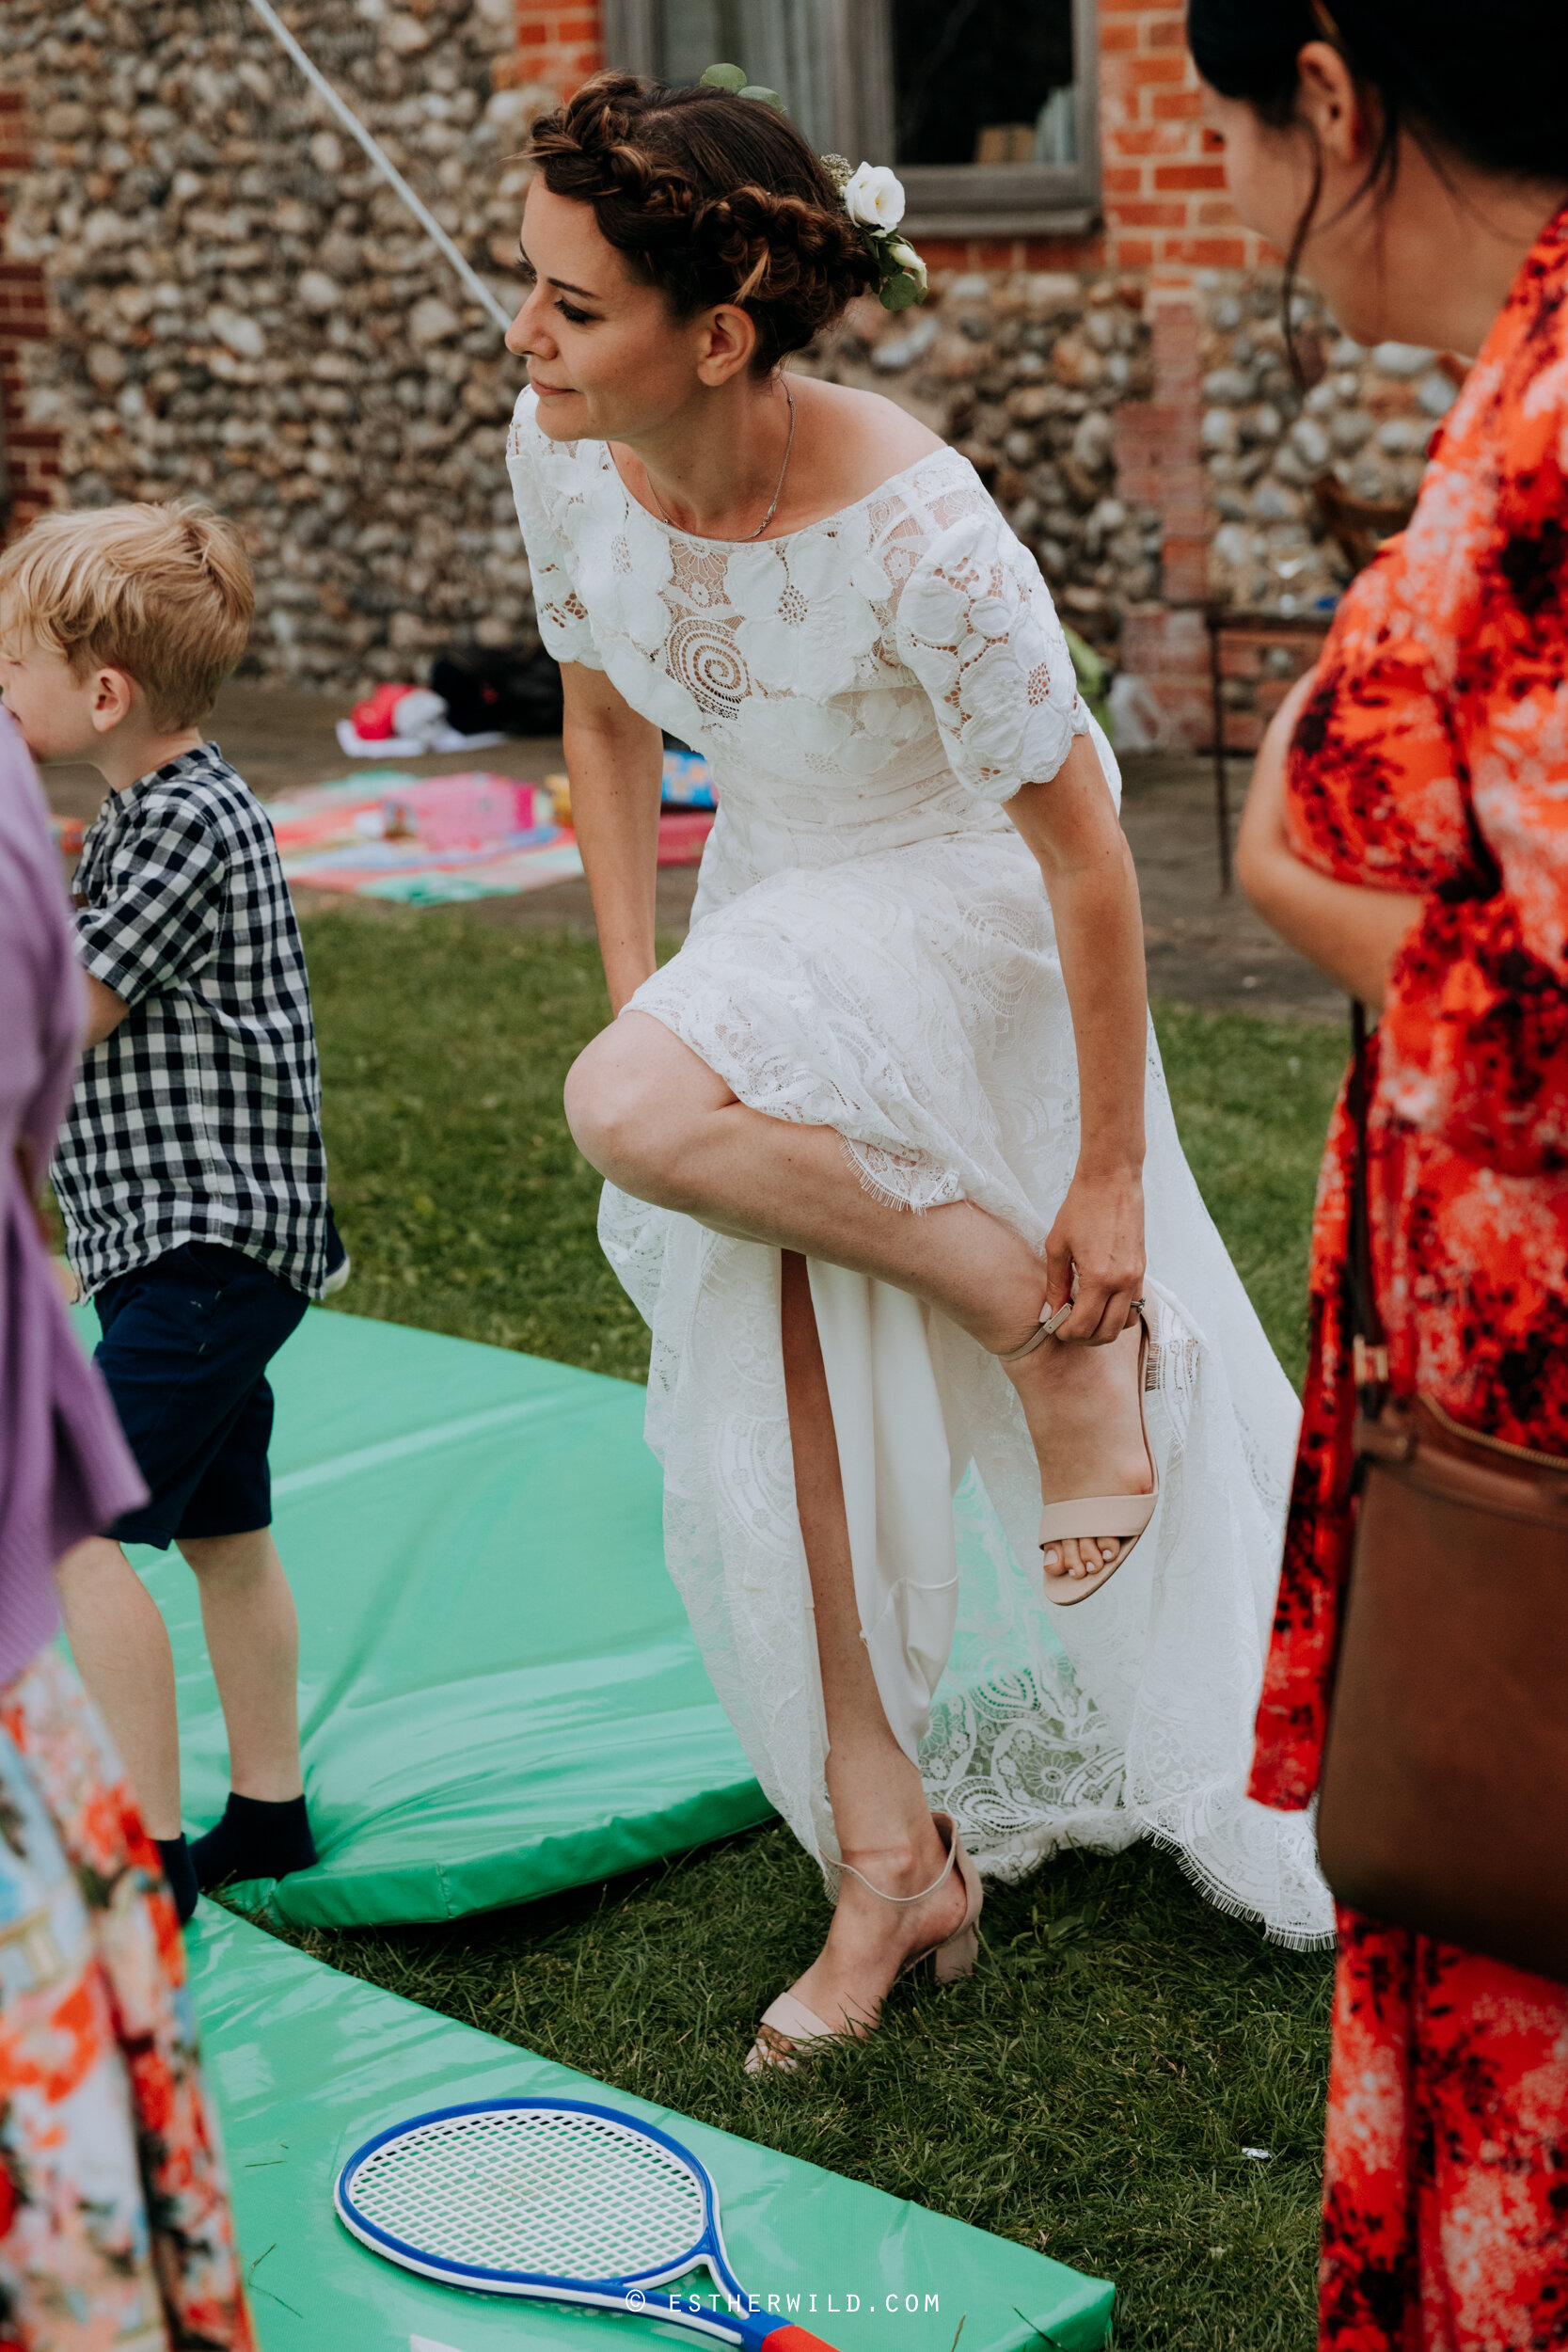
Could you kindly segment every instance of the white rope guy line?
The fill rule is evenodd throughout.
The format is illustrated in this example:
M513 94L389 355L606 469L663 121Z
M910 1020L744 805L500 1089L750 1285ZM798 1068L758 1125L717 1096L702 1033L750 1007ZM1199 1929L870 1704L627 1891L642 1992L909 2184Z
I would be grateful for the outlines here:
M367 130L265 0L248 0L254 9L338 119L397 194L460 278L470 295L481 304L504 331L512 324L512 315L478 276L454 243L391 162L371 133Z

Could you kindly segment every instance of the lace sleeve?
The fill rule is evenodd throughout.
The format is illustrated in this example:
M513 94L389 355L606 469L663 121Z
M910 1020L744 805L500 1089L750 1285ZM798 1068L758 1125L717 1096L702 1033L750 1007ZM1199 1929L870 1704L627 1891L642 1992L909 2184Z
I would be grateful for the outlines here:
M575 493L565 473L575 461L574 446L552 443L537 425L537 395L525 389L516 405L508 441L508 471L530 568L538 628L546 651L557 660L602 670L604 664L594 642L588 613L576 589L564 516Z
M1089 732L1088 713L1079 699L1071 660L1048 590L1034 560L993 508L953 524L932 542L902 589L897 614L898 652L928 693L955 771L982 796L996 803L1009 798L1025 783L1048 781L1060 770L1075 736Z

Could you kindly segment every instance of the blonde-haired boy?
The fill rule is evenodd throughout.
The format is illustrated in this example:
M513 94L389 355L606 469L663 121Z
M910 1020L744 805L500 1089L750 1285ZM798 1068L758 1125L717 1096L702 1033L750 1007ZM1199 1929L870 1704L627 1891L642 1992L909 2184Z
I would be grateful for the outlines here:
M74 898L90 1001L86 1056L53 1170L71 1262L85 1295L97 1296L103 1337L96 1355L152 1499L112 1532L68 1551L57 1572L72 1652L129 1769L183 1917L202 1887L234 1877L277 1877L315 1860L302 1790L297 1735L297 1618L270 1533L268 1362L326 1284L329 1235L317 1056L303 953L270 824L259 803L199 726L246 643L254 604L249 566L231 526L202 506L136 504L40 517L0 559L0 691L36 758L87 760L111 788L84 845ZM233 1791L222 1821L189 1850L182 1834L174 1669L162 1616L125 1557L121 1541L166 1547L173 1539L198 1578L205 1631L228 1729Z

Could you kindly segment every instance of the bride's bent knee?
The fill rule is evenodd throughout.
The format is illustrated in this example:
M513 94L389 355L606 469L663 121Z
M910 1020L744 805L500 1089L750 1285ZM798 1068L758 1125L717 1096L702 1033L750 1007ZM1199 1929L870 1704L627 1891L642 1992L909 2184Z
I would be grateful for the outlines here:
M568 1073L563 1095L567 1123L578 1148L597 1172L625 1191L662 1205L673 1205L682 1124L672 1110L668 1091L636 1054L624 1025L616 1023L587 1045Z

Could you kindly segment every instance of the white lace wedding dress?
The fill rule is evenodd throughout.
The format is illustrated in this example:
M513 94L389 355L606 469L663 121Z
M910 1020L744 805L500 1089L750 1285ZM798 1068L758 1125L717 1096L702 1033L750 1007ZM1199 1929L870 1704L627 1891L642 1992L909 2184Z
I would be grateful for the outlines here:
M1117 763L1077 699L1069 658L1044 582L962 456L929 455L840 514L776 540L707 542L665 527L628 497L603 444L550 442L523 393L508 448L543 639L558 659L604 670L633 708L708 755L721 797L687 943L633 1000L671 1028L748 1104L776 1118L835 1127L869 1188L912 1212L966 1197L1041 1246L1071 1176L1079 1139L1073 1035L1039 867L1004 813L1011 790L1056 772L1075 734L1090 730L1115 794ZM1174 1847L1208 1895L1294 1945L1325 1938L1333 1923L1307 1816L1265 1811L1243 1795L1298 1410L1181 1156L1152 1034L1148 1056L1148 1240L1158 1335L1148 1402L1163 1491L1150 1531L1125 1567L1087 1604L1049 1613L1041 1597L1037 1462L1012 1387L992 1358L945 1320L892 1287L812 1261L810 1273L839 1443L862 1625L890 1724L984 1870L1013 1876L1066 1844L1116 1848L1150 1832ZM830 1870L835 1858L807 1569L796 1513L779 1329L780 1257L605 1187L601 1241L654 1335L646 1433L664 1468L666 1551L716 1689L768 1797Z

